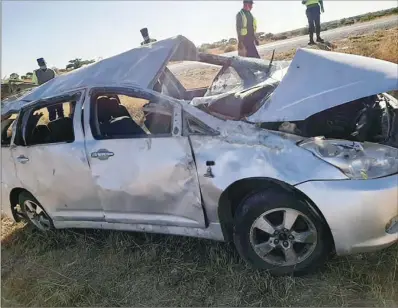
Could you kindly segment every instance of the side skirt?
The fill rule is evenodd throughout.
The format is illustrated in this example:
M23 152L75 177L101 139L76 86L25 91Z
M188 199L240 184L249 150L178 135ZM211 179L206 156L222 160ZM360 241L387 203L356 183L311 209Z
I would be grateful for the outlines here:
M166 226L143 224L136 224L114 223L104 222L82 221L54 221L54 225L56 229L79 228L96 229L115 230L126 231L143 232L164 234L177 235L209 239L219 241L224 241L224 238L221 227L219 223L211 223L206 229L172 226Z

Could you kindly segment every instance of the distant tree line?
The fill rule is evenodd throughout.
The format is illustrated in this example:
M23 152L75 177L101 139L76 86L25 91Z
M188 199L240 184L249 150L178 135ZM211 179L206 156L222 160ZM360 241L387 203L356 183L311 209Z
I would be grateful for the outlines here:
M65 69L59 69L55 67L51 67L57 74L72 70L77 69L85 65L87 65L95 62L95 60L82 60L82 58L74 58L76 59L69 60L67 65L66 65ZM11 81L24 80L28 80L32 79L33 75L33 72L28 72L24 75L20 76L19 74L15 73L10 74L9 79Z

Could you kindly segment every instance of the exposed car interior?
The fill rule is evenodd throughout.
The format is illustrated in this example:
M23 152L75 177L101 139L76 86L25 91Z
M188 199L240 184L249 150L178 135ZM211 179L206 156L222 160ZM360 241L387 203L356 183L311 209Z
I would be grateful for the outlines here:
M306 137L324 136L326 138L342 139L363 142L365 141L386 144L391 146L398 147L398 109L392 105L388 97L382 94L366 97L341 105L328 109L313 115L303 121L292 122L288 123L262 123L262 127L264 128L293 133Z
M107 137L117 135L142 135L146 133L132 118L126 108L120 104L119 98L112 96L102 96L97 99L97 117L99 124L99 128L102 136Z
M251 88L246 89L239 91L227 93L223 95L220 95L212 100L208 100L204 99L202 102L200 98L195 101L196 106L200 109L219 118L238 121L242 120L256 112L272 93L278 85L278 81L272 81L268 83L263 83Z
M29 117L26 126L26 145L32 145L53 143L66 142L73 142L74 140L73 118L75 102L69 102L67 103L60 103L34 110ZM49 108L54 108L57 110L55 118L50 120L50 115ZM62 113L59 111L62 110Z
M186 73L180 74L179 70L170 65L164 69L159 79L153 88L153 90L174 98L185 100L191 100L198 97L208 97L229 92L235 92L239 90L248 89L265 80L277 67L272 62L260 61L256 59L228 57L217 55L204 54L200 53L198 56L198 60L200 67L200 77L188 70ZM193 61L187 61L188 66Z
M120 136L145 136L149 134L156 135L166 135L171 133L172 113L172 109L148 100L121 95L113 95L101 95L94 98L95 102L97 114L97 124L96 122L97 129L96 138L110 138Z

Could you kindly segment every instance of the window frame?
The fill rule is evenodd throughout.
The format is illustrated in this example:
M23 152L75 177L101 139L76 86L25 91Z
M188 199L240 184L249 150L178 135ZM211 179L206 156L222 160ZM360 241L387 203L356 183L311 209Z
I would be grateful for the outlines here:
M2 122L5 121L9 120L13 115L16 115L16 118L12 120L12 122L4 127L1 131L2 138L4 133L11 127L11 135L10 142L7 144L3 144L5 143L1 142L1 147L4 148L10 148L13 144L13 140L15 133L15 129L19 119L19 112L13 112L15 113L11 113L7 118L2 120ZM0 140L3 141L3 140L4 139Z
M84 90L79 90L77 91L71 92L53 97L49 98L40 99L31 103L21 108L18 119L19 119L15 129L15 133L14 144L21 147L28 148L42 146L49 146L63 144L71 144L77 141L77 134L75 126L75 118L77 113L80 114L80 112L77 112L79 104L79 102L83 100L84 96ZM73 133L74 137L73 141L66 141L46 143L32 144L27 144L26 137L27 131L27 127L28 119L32 116L35 111L51 106L62 103L69 103L75 100L75 105L73 114L72 118L73 124ZM18 145L15 141L18 140Z
M214 129L202 121L198 118L190 114L186 111L183 111L183 123L182 121L183 135L186 136L217 136L221 134L215 129ZM201 126L204 132L205 133L194 132L190 132L189 129L189 123L187 123L191 120L195 122L200 126Z
M91 88L89 95L89 119L88 125L90 129L92 138L97 141L106 140L140 139L145 138L170 138L177 135L181 135L182 118L181 111L181 106L175 103L168 97L154 91L135 88L117 87L103 87L99 88ZM97 115L97 106L96 101L97 97L103 95L122 95L150 101L154 99L159 100L161 99L167 101L171 108L171 132L167 134L143 134L139 135L135 134L131 135L119 135L110 137L101 135Z

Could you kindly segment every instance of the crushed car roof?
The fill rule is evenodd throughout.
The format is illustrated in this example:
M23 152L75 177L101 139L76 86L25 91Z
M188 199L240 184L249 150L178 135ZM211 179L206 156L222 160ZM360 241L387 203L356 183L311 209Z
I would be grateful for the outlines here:
M251 122L275 122L304 120L314 114L339 105L369 96L398 89L398 65L394 63L356 55L309 49L298 49L286 73L272 95L262 106L258 111L247 119Z
M147 45L132 49L117 55L102 60L63 75L61 75L36 88L16 101L7 103L2 106L2 114L8 113L12 110L18 110L28 102L34 101L43 98L55 96L74 89L97 86L108 85L133 85L144 88L148 88L153 86L160 74L169 61L196 61L198 56L197 49L193 43L183 36L177 36Z

